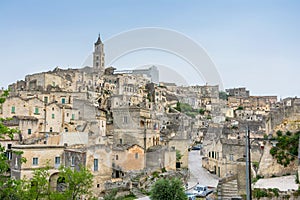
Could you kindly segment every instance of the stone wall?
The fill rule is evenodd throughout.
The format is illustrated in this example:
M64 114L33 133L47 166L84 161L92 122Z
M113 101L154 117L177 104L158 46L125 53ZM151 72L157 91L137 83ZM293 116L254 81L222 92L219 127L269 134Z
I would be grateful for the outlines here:
M293 174L297 173L298 167L298 166L296 163L296 161L292 162L286 167L277 163L276 159L273 159L273 158L269 152L272 147L272 145L267 143L264 148L264 152L262 158L260 159L264 162L260 162L259 168L258 170L258 174L265 177L271 177L272 175L281 176L289 173Z
M165 147L160 146L152 149L149 149L146 153L146 168L149 169L153 170L157 170L161 169L165 167L168 170L172 170L176 169L176 151L174 150L170 150Z
M31 178L33 175L33 170L48 166L52 169L58 169L58 168L63 161L64 157L63 150L64 152L64 147L62 146L39 145L17 145L12 147L13 152L14 151L21 151L23 152L22 157L26 158L27 162L21 164L21 160L20 162L21 157L19 155L13 154L11 165L12 173L12 177L21 178L25 177L26 175L26 178ZM55 157L60 157L60 164L55 164ZM33 163L33 158L37 158L38 159L37 163ZM47 156L44 155L47 150Z

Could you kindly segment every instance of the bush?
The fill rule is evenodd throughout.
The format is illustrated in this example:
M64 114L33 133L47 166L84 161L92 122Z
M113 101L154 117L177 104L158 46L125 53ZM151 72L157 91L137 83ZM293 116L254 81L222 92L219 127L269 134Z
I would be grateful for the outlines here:
M282 131L278 130L276 133L278 137L282 136L282 134L283 136Z
M150 199L153 200L187 200L187 197L184 191L183 183L178 179L176 178L172 178L174 179L160 179L154 183L151 189Z
M159 176L159 172L158 171L154 171L152 174L153 178L158 178Z
M277 148L273 147L270 149L270 154L274 157L275 156L277 152Z
M266 190L265 189L261 189L255 188L252 193L253 193L253 198L261 199L259 198L263 197L270 197L270 196Z
M296 157L297 159L298 153L299 139L300 133L299 131L295 133L294 134L288 131L287 131L285 135L283 135L281 131L277 131L276 133L278 137L276 138L278 142L276 147L272 147L270 151L270 154L274 157L276 158L277 162L278 163L286 167L287 166L291 163L290 162L295 160Z
M167 171L165 167L164 167L161 169L162 173L168 172Z

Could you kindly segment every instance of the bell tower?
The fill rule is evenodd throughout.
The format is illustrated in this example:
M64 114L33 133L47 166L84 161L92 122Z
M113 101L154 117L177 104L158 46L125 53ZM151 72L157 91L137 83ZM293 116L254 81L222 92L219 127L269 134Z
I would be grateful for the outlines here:
M105 63L104 59L105 59L104 49L104 45L101 40L100 35L100 33L97 40L94 44L93 61L93 67L94 71L101 72L99 73L104 74L105 67L104 63Z

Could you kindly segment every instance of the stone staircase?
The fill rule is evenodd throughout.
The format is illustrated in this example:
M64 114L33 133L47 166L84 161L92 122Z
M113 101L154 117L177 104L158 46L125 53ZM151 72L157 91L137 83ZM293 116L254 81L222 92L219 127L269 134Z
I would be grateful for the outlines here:
M218 199L223 200L229 200L238 199L242 199L238 194L237 176L235 175L232 176L224 178L223 179L219 181L218 188L217 186Z
M135 195L137 199L141 198L147 196L143 194L140 190L136 188L132 188L131 192Z

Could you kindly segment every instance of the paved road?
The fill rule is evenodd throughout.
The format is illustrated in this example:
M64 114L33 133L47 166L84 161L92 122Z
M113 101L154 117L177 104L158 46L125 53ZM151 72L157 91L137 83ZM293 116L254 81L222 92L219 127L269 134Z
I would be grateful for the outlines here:
M218 181L218 177L214 175L209 173L206 169L202 168L202 158L199 151L198 151L193 150L189 152L189 161L190 177L188 181L188 187L191 188L197 184L197 183L213 187L217 187ZM149 200L149 197L142 197L144 198L139 198L139 200Z
M199 151L198 151L193 150L189 152L189 161L190 177L188 181L188 187L190 188L194 186L198 183L202 185L210 186L213 187L217 187L218 182L218 178L216 175L210 174L207 170L202 167L202 158Z

